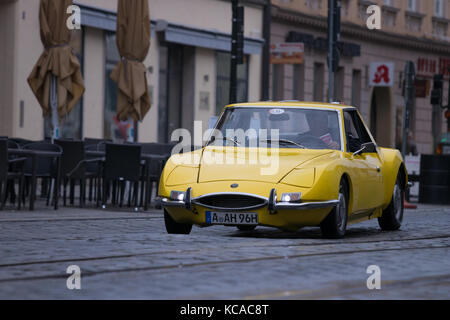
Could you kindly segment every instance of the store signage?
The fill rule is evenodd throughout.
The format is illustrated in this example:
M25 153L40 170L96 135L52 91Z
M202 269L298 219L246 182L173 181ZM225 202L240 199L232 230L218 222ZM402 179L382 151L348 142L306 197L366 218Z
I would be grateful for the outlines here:
M418 74L426 76L433 76L436 74L441 74L446 77L450 77L450 58L442 58L436 59L426 58L420 57L417 61L417 70Z
M429 96L430 90L430 81L426 79L416 79L415 82L415 89L416 97L419 98L424 98L428 96Z
M303 60L304 44L302 43L275 43L277 44L272 44L270 50L271 54L270 61L271 64L302 64Z
M314 37L313 35L299 32L295 31L290 31L286 39L286 42L291 43L295 43L302 42L306 48L309 48L322 51L328 51L328 42L327 38L319 37ZM361 48L358 44L339 41L337 45L340 55L344 57L357 57L361 56Z
M374 62L370 64L370 78L369 82L370 86L379 87L390 87L394 85L394 76L395 64L391 62Z

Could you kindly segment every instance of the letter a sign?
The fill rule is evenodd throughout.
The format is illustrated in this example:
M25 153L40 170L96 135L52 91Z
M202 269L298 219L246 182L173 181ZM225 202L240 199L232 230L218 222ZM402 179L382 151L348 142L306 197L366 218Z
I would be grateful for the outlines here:
M394 74L395 64L391 62L375 62L370 64L370 80L369 82L370 86L381 87L390 87L394 85Z

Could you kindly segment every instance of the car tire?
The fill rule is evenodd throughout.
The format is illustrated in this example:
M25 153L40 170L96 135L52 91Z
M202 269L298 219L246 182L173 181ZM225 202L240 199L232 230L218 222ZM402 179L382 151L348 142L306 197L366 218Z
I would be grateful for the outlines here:
M256 226L251 226L243 225L239 225L241 226L237 226L237 229L241 231L251 231L255 230Z
M380 228L385 231L391 231L398 230L401 226L403 220L404 202L403 200L405 191L401 188L401 177L400 172L397 177L396 183L394 189L391 201L388 207L383 211L382 216L378 220Z
M192 224L187 224L177 223L169 214L165 209L164 211L164 218L166 230L168 234L186 234L186 235L190 234L190 233L192 229Z
M345 235L346 231L347 224L348 218L348 209L349 189L347 184L345 180L341 180L339 191L339 204L333 208L333 209L330 213L321 224L320 226L323 237L328 238L336 239L341 238Z

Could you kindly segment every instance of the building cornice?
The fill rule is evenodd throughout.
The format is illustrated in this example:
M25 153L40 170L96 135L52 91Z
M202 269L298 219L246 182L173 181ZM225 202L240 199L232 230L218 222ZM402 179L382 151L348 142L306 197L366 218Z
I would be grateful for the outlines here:
M348 22L343 22L341 26L341 36L345 36L371 42L380 42L391 46L442 54L450 54L450 43L445 41L440 41L424 38L419 38L407 35L402 35L380 30L370 30L360 25ZM327 33L327 17L311 15L285 8L273 6L272 9L272 17L273 21L290 24L294 26L307 26Z

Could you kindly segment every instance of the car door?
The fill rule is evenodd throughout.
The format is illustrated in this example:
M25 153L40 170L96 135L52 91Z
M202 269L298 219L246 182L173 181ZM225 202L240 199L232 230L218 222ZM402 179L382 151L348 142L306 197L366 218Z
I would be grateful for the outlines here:
M367 164L368 168L368 178L371 182L368 188L371 195L371 207L373 208L377 207L381 205L383 201L384 188L383 187L382 162L377 149L376 152L365 152L361 155L364 160ZM364 123L361 116L356 109L351 113L355 125L360 137L361 143L368 143L373 142L376 146L376 143L371 136L368 131L367 127Z
M351 177L353 182L354 212L359 212L369 210L377 207L381 202L382 196L380 178L381 171L380 166L380 161L377 153L364 153L357 155L353 155L354 152L358 151L363 143L371 142L370 136L368 135L367 131L362 128L359 116L356 110L344 110L344 120L347 150L347 156L349 157L352 169Z

